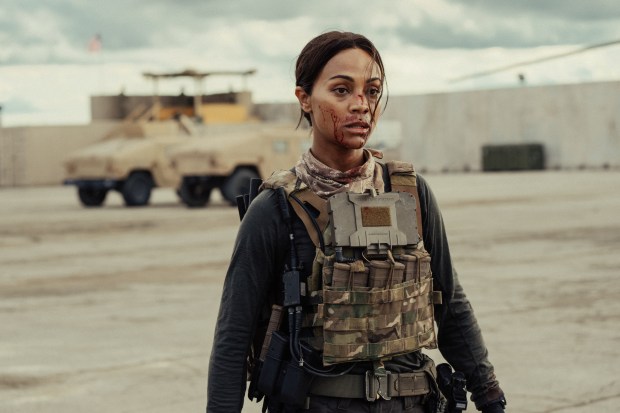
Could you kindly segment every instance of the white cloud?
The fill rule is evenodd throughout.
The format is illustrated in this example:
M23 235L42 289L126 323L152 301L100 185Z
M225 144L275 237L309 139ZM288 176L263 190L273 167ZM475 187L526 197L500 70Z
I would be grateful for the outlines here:
M393 0L388 7L368 6L352 0L335 3L331 0L319 0L304 6L302 15L293 5L269 0L258 3L251 1L187 1L182 5L162 0L130 0L130 7L119 0L109 0L105 5L69 0L58 0L53 3L30 0L7 0L7 6L0 18L0 105L4 106L4 124L82 122L89 121L88 97L92 94L117 94L123 89L129 94L151 94L153 87L141 74L146 71L161 72L193 68L199 70L241 70L256 68L258 73L247 81L257 101L293 101L293 70L296 57L307 40L331 28L365 33L378 46L385 62L391 95L516 85L516 73L524 72L530 85L618 79L617 63L620 59L620 45L487 77L454 84L447 81L458 76L570 50L578 46L620 37L620 5L593 2L591 8L601 7L600 12L587 10L576 1L526 2L516 5L509 1ZM204 84L207 93L242 87L241 79L212 77ZM161 82L160 93L194 92L191 80ZM87 53L87 41L98 31L103 35L103 51L97 54Z

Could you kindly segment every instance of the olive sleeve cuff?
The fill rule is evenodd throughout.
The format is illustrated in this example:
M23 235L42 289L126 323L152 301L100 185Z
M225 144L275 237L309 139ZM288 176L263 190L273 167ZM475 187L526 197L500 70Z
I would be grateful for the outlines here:
M501 405L502 410L506 404L506 400L503 392L499 386L496 386L489 389L485 393L474 395L476 396L472 395L471 400L475 403L477 410L487 412L486 407L496 404ZM491 412L495 410L488 410Z

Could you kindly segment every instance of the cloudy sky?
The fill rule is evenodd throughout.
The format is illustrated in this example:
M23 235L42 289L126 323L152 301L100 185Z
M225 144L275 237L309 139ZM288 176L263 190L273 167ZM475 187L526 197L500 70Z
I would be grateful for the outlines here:
M177 71L189 68L204 71L258 69L247 82L257 102L292 101L294 80L292 75L295 58L305 43L317 34L333 29L364 33L376 44L385 62L390 94L395 95L518 86L517 75L522 72L530 86L620 79L620 44L564 58L455 83L450 81L460 76L569 51L586 46L620 39L620 2L616 0L396 0L371 2L343 0L294 1L290 0L114 0L99 1L68 0L0 0L0 100L3 126L69 123L86 123L90 121L89 96L95 94L150 94L154 88L141 74L146 71L156 72ZM203 85L206 93L242 88L241 79L232 77L212 77ZM160 93L191 93L195 90L192 81L161 82ZM95 34L102 38L99 51L88 50Z

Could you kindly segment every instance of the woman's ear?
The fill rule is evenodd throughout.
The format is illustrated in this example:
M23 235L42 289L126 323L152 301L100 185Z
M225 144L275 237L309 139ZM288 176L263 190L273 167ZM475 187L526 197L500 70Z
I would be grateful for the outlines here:
M305 91L301 86L297 86L295 89L295 94L300 104L302 110L307 113L311 113L312 112L311 105L311 96L305 92Z

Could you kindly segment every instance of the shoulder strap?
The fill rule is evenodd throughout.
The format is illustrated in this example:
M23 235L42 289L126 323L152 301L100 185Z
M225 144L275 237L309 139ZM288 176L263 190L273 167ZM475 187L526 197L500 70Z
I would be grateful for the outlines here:
M413 195L416 202L416 214L418 233L421 239L423 239L422 222L420 203L417 187L417 175L413 166L411 163L399 161L387 161L386 165L388 172L390 181L391 191L398 191L407 192Z
M323 235L328 223L328 218L327 201L321 198L307 187L295 191L289 194L289 198L293 201L291 204L295 212L304 224L311 239L315 246L323 250L325 249L323 239Z
M276 189L280 187L284 189L291 205L296 214L302 221L314 245L319 248L324 249L323 240L323 233L328 223L328 219L327 202L312 191L304 184L303 184L291 170L283 170L275 172L263 183L262 188Z
M288 194L294 189L296 182L297 178L295 174L290 170L279 170L272 173L272 175L263 182L259 190L266 189L276 189L282 186Z

